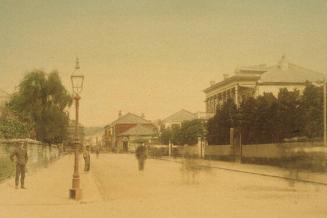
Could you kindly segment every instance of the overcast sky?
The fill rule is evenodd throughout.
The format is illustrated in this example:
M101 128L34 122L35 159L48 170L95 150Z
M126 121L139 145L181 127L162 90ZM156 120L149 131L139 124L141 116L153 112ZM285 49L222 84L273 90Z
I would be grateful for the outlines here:
M105 125L116 119L119 110L139 114L144 113L147 119L161 119L183 108L193 112L205 110L203 89L208 86L210 80L220 81L223 73L232 73L237 66L263 64L276 64L282 54L286 54L288 60L296 64L321 72L327 72L327 0L320 0L211 0L88 0L0 0L0 89L11 92L27 72L37 68L47 71L58 70L65 86L70 89L70 75L73 70L76 55L80 58L81 73L85 74L85 88L82 94L81 107L81 122L87 126Z

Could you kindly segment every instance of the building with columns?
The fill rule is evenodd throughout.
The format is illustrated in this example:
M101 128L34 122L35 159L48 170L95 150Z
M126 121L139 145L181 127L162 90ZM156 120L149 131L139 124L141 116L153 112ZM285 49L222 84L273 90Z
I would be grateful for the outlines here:
M256 97L264 94L265 93L271 93L277 97L278 93L281 88L287 88L289 91L298 90L302 93L308 81L309 82L315 82L320 83L325 79L325 75L323 74L288 62L284 55L276 65L268 66L264 64L237 68L232 76L224 75L224 79L218 83L210 82L210 86L204 90L206 97L205 101L206 105L206 113L215 113L218 107L222 106L228 99L232 99L238 107L244 98L251 97Z

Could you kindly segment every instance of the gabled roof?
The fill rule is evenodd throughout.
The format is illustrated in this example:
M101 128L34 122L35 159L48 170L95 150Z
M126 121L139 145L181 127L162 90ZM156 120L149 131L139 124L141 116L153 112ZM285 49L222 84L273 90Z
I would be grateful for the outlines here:
M184 109L181 110L169 116L163 120L163 123L172 122L180 122L188 120L192 120L196 118L196 116L195 114L188 111Z
M120 134L118 135L121 136L151 136L156 134L156 131L154 127L142 125L139 124L135 126Z
M123 115L111 123L111 126L118 124L146 124L151 123L151 122L139 116L132 113L128 113L124 115Z
M269 66L268 68L265 64L250 66L240 67L236 69L234 75L223 80L217 83L213 84L204 90L205 93L208 93L216 89L225 85L233 82L244 81L250 81L264 83L303 83L307 81L312 82L316 82L324 80L327 76L325 74L314 71L288 62L284 55L280 60L277 65Z
M260 82L287 82L296 83L309 81L312 82L323 81L325 77L324 78L324 74L315 71L290 63L286 62L288 63L283 63L283 65L276 65L272 67L266 72L262 75L259 81Z

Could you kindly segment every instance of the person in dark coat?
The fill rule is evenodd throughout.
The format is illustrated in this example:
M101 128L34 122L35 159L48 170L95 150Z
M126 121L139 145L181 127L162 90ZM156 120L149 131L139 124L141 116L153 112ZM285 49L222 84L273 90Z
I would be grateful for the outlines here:
M15 161L16 165L15 187L17 189L18 189L19 181L20 178L21 188L24 189L25 189L24 182L26 169L26 165L28 160L27 149L27 145L25 144L18 144L16 149L11 153L10 157L11 161Z
M146 161L147 156L146 152L146 148L143 142L142 145L138 146L136 149L135 153L136 157L138 160L138 165L139 171L143 171L144 169L145 159Z
M83 153L83 156L85 163L84 171L89 171L90 169L90 155L89 146L86 146L86 147Z

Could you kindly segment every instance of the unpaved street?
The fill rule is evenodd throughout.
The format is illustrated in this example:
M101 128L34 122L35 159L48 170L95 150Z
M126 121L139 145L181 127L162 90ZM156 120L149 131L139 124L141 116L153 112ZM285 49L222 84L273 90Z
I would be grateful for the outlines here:
M70 186L73 160L72 156L65 157L48 168L27 176L28 190L14 190L10 184L14 181L12 180L0 185L1 200L0 209L0 217L10 218L15 217L70 217L143 217L252 217L327 217L327 187L325 186L302 183L295 183L282 179L216 169L198 168L195 161L190 160L183 164L172 161L147 159L144 172L138 172L136 158L131 154L101 154L97 160L94 154L91 158L91 170L88 174L81 171L81 186L83 190L84 199L80 202L67 199L67 193ZM84 169L82 161L79 169Z

